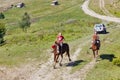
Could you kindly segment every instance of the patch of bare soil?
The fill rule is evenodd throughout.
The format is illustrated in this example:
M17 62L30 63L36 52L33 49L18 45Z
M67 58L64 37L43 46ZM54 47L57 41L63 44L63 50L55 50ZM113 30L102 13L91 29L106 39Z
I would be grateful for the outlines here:
M94 67L95 63L94 61L93 61L86 65L80 70L72 74L70 72L74 63L77 59L77 57L80 53L81 49L82 51L82 46L83 46L89 42L91 41L86 40L86 43L84 40L84 43L81 43L80 46L76 46L76 50L73 55L71 55L72 62L71 60L71 62L67 62L69 61L67 56L64 55L64 58L62 64L63 64L62 68L60 65L59 67L59 64L56 65L57 69L53 69L53 55L54 54L50 53L49 49L48 52L49 56L51 56L47 62L42 64L36 63L33 64L33 63L26 65L20 67L16 67L13 69L2 67L0 69L0 80L84 80L86 76L86 75L90 69ZM60 61L60 58L59 59Z
M32 72L38 68L34 65L36 64L29 65L31 64L28 65L23 65L20 67L21 66L12 68L5 67L2 67L1 65L0 70L0 80L26 80L26 78L27 78L31 75L31 71Z
M5 11L11 8L11 5L15 5L15 4L23 1L25 0L0 0L0 12Z

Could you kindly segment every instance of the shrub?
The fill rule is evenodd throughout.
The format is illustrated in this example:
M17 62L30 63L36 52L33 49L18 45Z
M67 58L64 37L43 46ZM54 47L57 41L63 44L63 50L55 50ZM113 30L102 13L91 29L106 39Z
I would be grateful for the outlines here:
M4 23L0 22L0 44L4 42L4 38L3 38L5 34L6 30L5 25Z
M1 11L0 15L0 19L4 19L5 17L3 13Z
M120 57L113 59L113 61L112 61L114 65L120 66Z
M31 23L30 21L30 17L27 12L25 12L20 22L20 27L24 30L22 31L26 32L28 27L30 27Z

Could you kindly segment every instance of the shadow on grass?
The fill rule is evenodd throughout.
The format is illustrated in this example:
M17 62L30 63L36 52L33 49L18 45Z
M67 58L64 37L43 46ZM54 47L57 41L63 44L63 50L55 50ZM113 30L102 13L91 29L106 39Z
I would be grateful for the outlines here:
M98 34L108 34L110 32L103 33L105 32L98 32Z
M83 62L85 61L82 60L76 60L76 61L68 63L66 66L69 67L69 66L73 67L78 65Z
M102 60L106 59L110 61L111 63L113 59L113 58L117 58L113 55L115 54L101 54L100 57Z

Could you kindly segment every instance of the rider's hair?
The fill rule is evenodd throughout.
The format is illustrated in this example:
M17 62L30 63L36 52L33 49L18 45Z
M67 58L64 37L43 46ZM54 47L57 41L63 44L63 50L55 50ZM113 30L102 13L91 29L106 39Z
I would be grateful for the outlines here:
M97 34L97 31L95 31L94 34Z
M60 33L59 31L58 35L62 35L61 31Z

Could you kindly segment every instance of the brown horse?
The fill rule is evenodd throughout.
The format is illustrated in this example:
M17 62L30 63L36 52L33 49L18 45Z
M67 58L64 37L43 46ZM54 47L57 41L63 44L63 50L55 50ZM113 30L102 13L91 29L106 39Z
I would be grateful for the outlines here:
M94 42L93 40L92 47L91 48L93 52L94 58L97 58L98 56L98 51L100 48L100 40L95 40Z
M57 45L55 45L56 47L55 47L53 52L54 54L54 62L55 62L53 67L54 67L55 70L56 66L55 68L56 64L58 61L59 56L61 56L61 59L59 65L62 66L61 61L62 63L63 55L65 52L69 59L69 61L71 61L69 51L69 45L67 43L63 43L62 46L58 45L59 47L59 53L57 53L57 49Z

